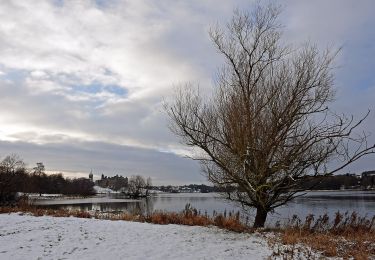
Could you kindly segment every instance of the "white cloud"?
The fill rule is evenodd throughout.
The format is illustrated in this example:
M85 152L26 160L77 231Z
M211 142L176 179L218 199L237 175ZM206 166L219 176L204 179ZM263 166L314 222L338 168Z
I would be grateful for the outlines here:
M150 1L120 1L115 5L101 10L93 1L64 1L64 5L55 5L50 1L40 1L33 3L26 1L6 1L1 7L2 21L0 45L1 64L9 70L30 72L23 82L20 76L16 84L22 83L25 89L30 95L23 94L23 98L39 113L45 114L45 124L60 130L63 126L51 118L50 114L60 114L59 118L70 116L73 119L82 120L82 116L75 116L84 114L95 117L96 121L84 122L90 129L83 130L95 132L99 128L94 125L103 123L100 117L110 112L116 121L129 119L134 128L138 124L132 120L139 119L140 128L145 121L152 121L152 114L160 118L154 111L161 111L160 102L163 96L169 93L173 83L194 80L209 81L209 76L201 73L201 68L186 57L173 51L169 42L165 42L165 37L172 33L176 35L183 34L177 26L183 23L193 11L182 4L157 6ZM88 86L94 84L115 85L127 92L125 96L118 96L114 93L99 91L95 93L76 91L75 85ZM124 138L147 142L152 141L142 136L131 136L125 131ZM206 24L204 14L195 14L196 23ZM33 121L35 116L28 118L21 118L31 125L41 123ZM46 102L53 107L48 108L39 101L50 99ZM199 45L201 35L197 35L196 45ZM99 135L106 135L106 133L95 133ZM188 53L189 45L185 45ZM139 106L141 111L134 109ZM207 33L202 30L203 36ZM52 106L52 100L56 103ZM21 112L24 108L18 108ZM120 111L115 115L116 110Z
M30 142L46 145L52 143L72 145L78 140L82 142L98 141L108 144L115 144L181 154L185 149L167 129L167 122L161 106L163 97L169 95L173 85L187 81L198 82L204 87L210 85L213 73L220 64L221 58L212 46L207 34L208 27L217 21L226 23L235 7L246 8L251 4L244 0L234 2L229 0L185 1L165 0L161 1L143 0L131 1L125 0L107 1L105 5L99 5L94 1L89 0L51 1L4 0L0 6L0 117L0 140ZM286 7L282 18L285 25L285 39L294 43L308 39L324 47L330 44L344 47L337 63L342 66L337 72L338 100L337 108L346 112L367 110L375 96L373 89L375 82L372 74L375 37L373 27L375 23L372 13L374 6L373 1L304 1L290 0L281 3ZM375 131L375 124L369 123L368 128ZM358 95L358 99L353 99L353 95Z

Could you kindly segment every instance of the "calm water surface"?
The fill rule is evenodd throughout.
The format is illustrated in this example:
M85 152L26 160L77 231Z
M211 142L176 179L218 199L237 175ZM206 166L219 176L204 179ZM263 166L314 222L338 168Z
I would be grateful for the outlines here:
M215 212L220 213L234 211L241 209L235 204L227 201L218 194L214 193L180 193L178 194L159 194L146 199L138 200L132 200L124 199L119 196L114 195L103 197L96 197L84 199L52 199L36 201L36 204L42 207L86 210L86 211L115 212L148 213L159 210L165 211L176 212L182 211L187 203L191 204L195 208L203 214L213 215ZM333 217L335 212L339 211L343 213L355 211L361 215L373 216L375 213L375 191L314 191L296 199L285 206L281 207L268 217L268 224L271 225L278 221L283 222L295 215L303 219L309 214L320 215L326 213ZM254 217L254 212L247 212L250 220ZM246 215L246 213L240 210L241 214Z

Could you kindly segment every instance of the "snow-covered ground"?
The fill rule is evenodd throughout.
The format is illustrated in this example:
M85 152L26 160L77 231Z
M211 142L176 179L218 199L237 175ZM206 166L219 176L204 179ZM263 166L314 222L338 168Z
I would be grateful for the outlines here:
M111 193L109 194L120 193L109 188L105 188L98 186L94 186L93 188L96 193L99 194L107 194Z
M0 259L103 259L107 260L114 259L250 259L267 259L272 253L264 239L256 234L239 234L225 231L212 227L196 227L173 225L160 225L121 221L71 218L21 216L16 214L0 214Z

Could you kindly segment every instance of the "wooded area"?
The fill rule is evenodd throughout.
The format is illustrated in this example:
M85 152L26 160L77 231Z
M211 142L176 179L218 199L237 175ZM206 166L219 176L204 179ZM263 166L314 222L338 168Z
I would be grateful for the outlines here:
M39 163L32 170L28 170L20 157L16 155L8 155L0 163L0 204L5 204L15 202L17 192L42 194L46 193L51 194L79 195L86 196L92 195L95 193L93 189L94 183L90 180L86 178L76 178L72 179L63 177L61 173L47 175L43 164Z

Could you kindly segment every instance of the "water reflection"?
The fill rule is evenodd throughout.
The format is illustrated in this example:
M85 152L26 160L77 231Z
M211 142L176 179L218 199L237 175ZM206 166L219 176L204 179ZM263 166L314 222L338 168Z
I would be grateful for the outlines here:
M362 216L367 216L371 218L375 213L375 197L373 192L368 192L364 194L359 193L358 196L354 196L353 193L347 194L333 194L330 196L325 191L320 193L316 192L303 197L297 198L293 201L282 207L278 208L276 212L271 216L269 222L273 223L277 221L284 222L296 214L299 218L304 219L307 215L312 214L316 216L322 215L327 213L331 218L337 212L345 213L346 212L350 213L354 211L358 213Z
M41 202L39 206L57 209L61 208L65 209L91 211L108 212L126 212L134 214L149 214L158 210L173 212L178 212L182 211L187 203L191 204L195 208L202 214L206 214L212 216L214 212L222 213L225 211L229 212L240 210L234 204L225 200L217 194L211 193L207 194L161 194L141 200L134 201L124 200L120 195L102 198L94 198L81 204L79 200L52 200ZM277 209L268 219L268 224L273 224L277 221L283 221L296 215L303 219L309 214L320 215L327 213L332 216L338 211L343 213L346 211L350 212L355 211L361 215L365 215L372 216L375 211L375 192L311 192L302 197L298 198L284 206ZM249 212L251 218L254 212Z
M63 201L59 201L55 204L53 204L53 201L49 201L49 203L36 203L37 206L42 208L59 209L75 210L88 211L94 211L106 213L116 213L125 212L135 214L149 214L154 211L153 206L153 200L149 198L142 200L138 200L126 202L116 202L112 201L112 197L108 197L111 202L77 203L75 201L67 200Z

